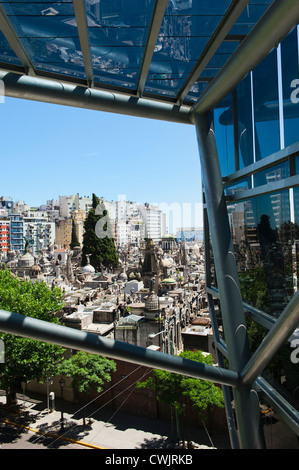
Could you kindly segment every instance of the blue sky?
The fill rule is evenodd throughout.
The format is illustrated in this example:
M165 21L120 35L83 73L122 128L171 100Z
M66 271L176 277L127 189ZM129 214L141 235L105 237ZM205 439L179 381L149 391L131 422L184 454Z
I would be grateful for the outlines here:
M201 201L201 174L195 130L193 126L113 114L5 97L5 102L0 104L1 127L1 186L0 195L13 197L14 200L23 200L32 206L43 204L49 199L57 200L60 195L69 195L77 193L81 196L90 196L93 192L110 200L117 200L121 194L128 200L170 205L177 204L193 207Z

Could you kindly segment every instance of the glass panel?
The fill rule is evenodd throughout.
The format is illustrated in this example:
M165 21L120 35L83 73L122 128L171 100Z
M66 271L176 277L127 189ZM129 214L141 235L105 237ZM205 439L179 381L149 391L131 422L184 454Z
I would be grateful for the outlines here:
M287 146L298 141L299 141L298 131L299 121L299 96L298 92L299 88L298 57L297 30L295 29L281 42L282 70L283 98L284 126L284 132L285 146Z
M238 139L239 155L239 167L240 169L254 162L253 153L253 129L252 122L251 99L251 80L249 74L239 85L236 90L237 122Z
M208 86L209 82L208 82L196 81L188 93L185 98L185 101L191 101L196 102L198 98Z
M254 175L254 185L255 187L267 184L270 184L276 181L289 177L289 163L287 162L282 162L284 163L279 164L260 172Z
M37 69L84 78L84 68L72 2L3 2L2 5L34 65Z
M260 65L253 70L253 91L254 109L255 131L255 152L257 161L279 150L280 148L279 125L278 94L277 61L277 54L275 49L263 61Z
M232 95L230 94L214 111L214 125L217 148L222 178L235 171L234 135L232 103Z
M241 287L242 294L244 301L276 317L281 313L293 294L293 277L295 270L294 260L292 254L292 227L290 222L289 195L288 190L261 196L237 203L228 205L228 209Z
M105 83L109 85L134 89L137 87L138 78L149 31L155 0L139 0L137 3L132 0L102 0L100 3L93 0L85 0L86 7L89 41L95 82Z
M4 62L6 64L21 65L21 64L18 59L2 32L1 30L0 33L0 62Z
M242 180L238 181L238 183L235 183L225 186L224 191L225 196L232 196L232 195L240 193L245 190L251 189L251 178L249 177Z
M169 1L159 35L145 88L146 92L154 92L155 85L154 78L157 74L164 74L168 82L168 87L171 87L175 96L179 91L184 81L188 76L204 49L230 4L227 0L223 1L211 2L205 0L200 2L184 1ZM219 57L216 61L219 67Z
M235 23L229 34L232 35L247 35L252 29L256 23L261 17L265 12L273 1L274 0L265 1L251 0L246 7Z

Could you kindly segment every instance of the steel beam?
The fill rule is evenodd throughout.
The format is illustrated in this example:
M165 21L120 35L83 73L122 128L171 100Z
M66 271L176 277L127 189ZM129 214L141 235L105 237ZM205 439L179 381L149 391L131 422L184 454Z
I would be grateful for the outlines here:
M241 372L240 376L242 384L252 383L270 362L274 355L283 344L290 336L299 325L299 291L297 291L282 313L264 339L249 361Z
M85 8L83 0L73 0L73 3L76 20L81 49L84 64L87 83L88 87L93 86L93 71L91 58L90 51L88 34Z
M4 84L6 96L68 106L83 108L101 111L147 118L185 124L192 124L191 118L189 112L191 107L185 106L180 106L170 103L163 103L148 99L139 98L107 91L96 89L92 89L81 86L68 84L57 81L44 79L36 77L22 76L12 72L0 71L0 78Z
M165 11L169 0L156 0L151 24L149 30L149 32L142 63L138 82L137 89L137 96L142 96L146 80L157 40L160 30L164 16Z
M204 92L196 103L192 107L192 113L203 113L212 109L230 92L235 88L240 81L264 59L269 53L290 31L294 27L299 23L299 2L296 0L276 0L269 8L225 65Z
M20 62L24 68L26 73L31 73L29 74L35 75L35 70L32 62L30 58L21 41L17 35L11 23L2 6L0 4L0 28L2 31L8 42L18 58Z
M229 32L242 12L249 2L249 0L234 0L231 4L207 45L200 57L177 96L177 101L182 103L189 90L199 77L219 47L226 38Z
M161 369L184 375L215 382L221 384L235 386L238 382L238 375L236 372L204 364L144 348L120 341L117 341L94 334L85 332L64 326L47 322L41 320L2 310L0 310L0 330L12 334L58 345L66 348L70 348L96 354L101 354L113 359L117 359L154 368Z

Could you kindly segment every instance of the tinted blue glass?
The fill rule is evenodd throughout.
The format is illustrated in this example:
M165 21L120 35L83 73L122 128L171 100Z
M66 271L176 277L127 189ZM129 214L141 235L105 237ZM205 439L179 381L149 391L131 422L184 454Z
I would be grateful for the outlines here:
M277 60L277 53L274 49L262 62L260 65L253 70L253 91L254 109L255 131L255 149L257 161L279 150L280 148L279 123L278 96Z
M247 178L246 178L230 185L225 186L225 188L224 192L226 196L230 196L235 194L239 194L243 191L249 189L251 189L251 178L249 177Z
M299 85L298 56L297 33L297 29L295 29L281 42L282 72L283 94L284 131L285 147L295 142L299 141L298 131L299 121Z
M198 98L208 86L209 82L207 82L197 81L191 88L185 98L185 101L190 101L194 102L197 101Z
M14 52L11 48L8 42L2 32L1 30L0 32L0 62L3 62L7 64L20 65L21 65L17 57Z
M229 34L246 35L251 31L254 26L268 8L272 1L268 2L260 2L250 1L235 23Z
M85 78L84 68L73 6L71 2L4 2L2 4L16 32L20 38L26 50L36 69L60 74L71 75L72 77Z
M149 31L154 4L154 0L142 0L138 2L134 2L131 0L119 0L95 2L90 0L85 0L87 18L89 42L95 82L127 88L136 88L141 65Z
M214 111L214 125L217 148L219 160L221 171L221 176L226 176L231 173L235 171L235 163L234 140L233 120L232 103L232 98L231 93Z
M237 255L236 259L243 299L248 303L276 317L283 311L293 293L292 274L295 268L292 262L291 229L290 223L289 196L289 191L283 191L257 197L237 203L228 206L230 222L234 243L234 248Z
M266 184L270 184L273 182L281 180L289 176L289 166L288 162L284 162L282 163L274 166L258 173L254 175L254 183L255 187L260 186Z
M167 77L170 81L169 85L176 94L180 89L180 83L177 78L182 79L187 78L222 18L228 7L230 2L209 2L205 0L200 2L183 1L179 2L169 2L167 7L165 16L163 20L150 69L150 74L146 83L145 90L149 92L152 90L152 74L156 73L156 68L159 64L162 73L168 74ZM217 66L221 63L216 58Z
M66 16L73 15L73 6L71 1L65 2L64 3L58 2L52 2L46 1L42 2L38 1L34 2L27 2L22 2L9 2L8 1L9 5L5 5L8 16L41 16L39 15L48 16ZM7 3L6 1L1 3Z
M242 168L252 163L253 163L253 131L252 122L251 99L251 85L250 74L238 85L236 93L237 121L238 138L239 156L239 168Z

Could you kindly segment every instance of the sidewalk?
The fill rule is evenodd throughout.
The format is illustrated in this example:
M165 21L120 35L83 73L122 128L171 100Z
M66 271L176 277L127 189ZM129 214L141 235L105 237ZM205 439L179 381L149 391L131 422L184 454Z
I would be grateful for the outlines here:
M61 404L59 399L55 406L55 410L50 412L46 409L46 397L31 397L18 395L19 405L10 411L4 406L6 400L4 396L0 395L0 423L11 424L30 433L32 442L39 442L44 446L55 449L62 448L103 449L173 449L178 447L171 441L171 426L168 422L134 416L108 409L97 409L87 405L85 412L86 416L86 424L83 423L83 405L63 402L63 430L61 426ZM196 442L198 448L216 449L230 449L228 436L221 436L215 435L209 436L202 430L190 429L185 431L187 439Z

